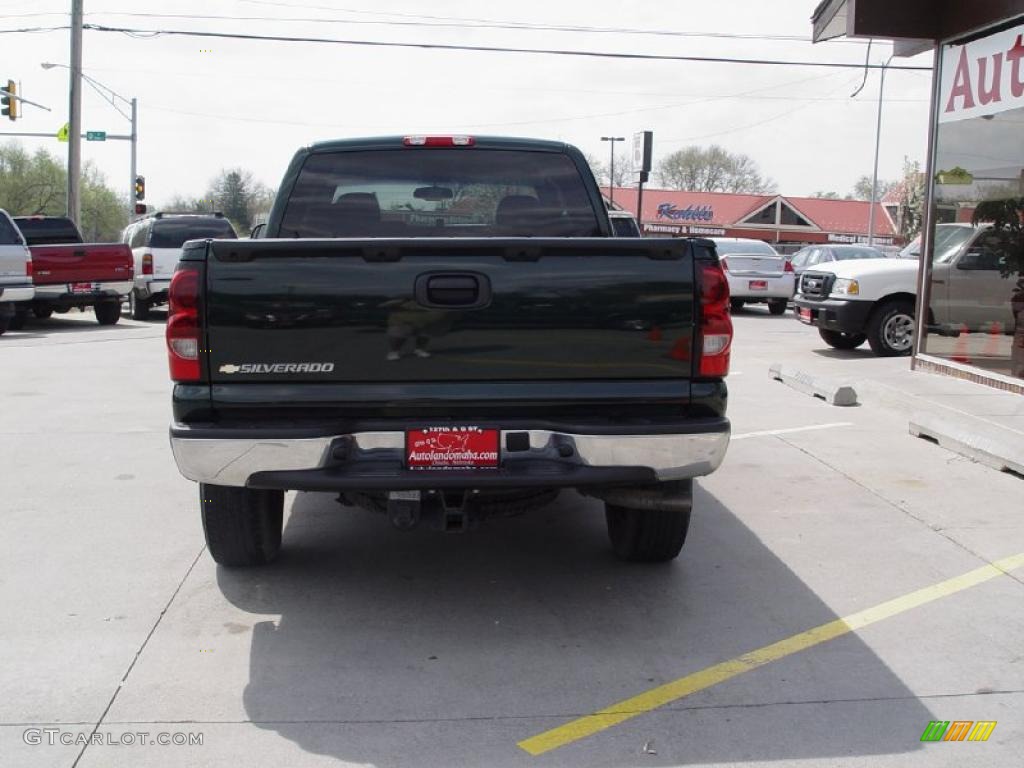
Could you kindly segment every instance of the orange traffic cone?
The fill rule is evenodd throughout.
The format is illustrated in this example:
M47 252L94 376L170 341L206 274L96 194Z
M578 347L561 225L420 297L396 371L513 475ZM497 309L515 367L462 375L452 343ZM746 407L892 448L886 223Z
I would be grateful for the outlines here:
M998 321L994 321L991 325L985 344L980 356L992 358L1000 356L1000 338L1002 334L1002 326Z
M669 354L672 359L682 361L691 361L691 345L689 337L684 336L679 338L673 345Z
M950 358L951 361L962 363L970 363L970 358L968 352L968 340L967 338L969 331L966 324L962 324L954 348L953 353Z
M652 326L647 336L648 340L653 342L657 342L662 340L662 330L657 326Z

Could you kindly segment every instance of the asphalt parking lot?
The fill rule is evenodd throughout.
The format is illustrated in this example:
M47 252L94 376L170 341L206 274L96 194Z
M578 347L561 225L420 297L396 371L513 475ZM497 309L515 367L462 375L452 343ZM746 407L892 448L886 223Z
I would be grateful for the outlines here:
M397 531L372 514L338 506L329 494L288 494L282 556L260 571L219 569L204 551L195 486L178 475L168 448L169 395L161 314L100 329L88 313L58 316L0 338L2 556L0 598L5 608L0 659L0 764L15 766L490 766L658 766L681 765L1018 766L1024 723L1024 529L1020 481L908 436L906 420L879 406L836 408L770 380L769 363L811 361L835 371L894 370L908 361L826 349L813 329L751 307L737 316L730 409L734 439L722 470L700 482L688 541L678 562L652 567L618 562L611 556L599 502L570 493L530 516L500 520L466 536ZM997 721L988 741L923 743L921 734L931 721ZM202 744L152 744L159 734L201 735ZM104 743L84 745L94 731Z

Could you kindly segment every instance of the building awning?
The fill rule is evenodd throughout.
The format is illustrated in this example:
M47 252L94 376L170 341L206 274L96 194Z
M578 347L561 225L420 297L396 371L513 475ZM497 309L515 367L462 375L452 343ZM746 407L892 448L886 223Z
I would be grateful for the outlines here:
M822 0L814 11L812 18L813 29L812 36L812 42L817 43L847 35L847 24L848 0Z

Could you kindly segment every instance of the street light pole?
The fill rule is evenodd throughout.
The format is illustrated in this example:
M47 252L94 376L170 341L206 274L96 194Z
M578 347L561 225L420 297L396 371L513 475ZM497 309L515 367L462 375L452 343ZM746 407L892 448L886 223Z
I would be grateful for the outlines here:
M107 101L123 117L131 122L131 132L127 135L119 135L107 134L106 139L130 140L130 169L131 175L129 187L129 212L134 213L134 192L137 173L138 108L137 99L133 98L129 100L93 78L80 71L80 77ZM72 68L66 65L48 62L41 62L41 68L48 70L54 68L63 68L71 70ZM123 103L130 105L131 110L128 115L117 103L118 98ZM45 136L50 134L37 134ZM69 134L69 145L71 139Z
M615 177L614 173L615 153L615 142L624 141L626 137L616 137L602 136L600 141L606 141L610 142L610 158L609 181L609 203L614 203L614 183Z
M881 74L878 103L876 130L874 159L868 229L868 245L872 246L874 242L876 201L878 186L878 169L884 90L886 70L892 59L891 55L881 69Z
M72 0L71 19L69 109L68 162L67 175L67 214L77 226L80 222L81 204L80 195L81 151L81 99L83 0Z

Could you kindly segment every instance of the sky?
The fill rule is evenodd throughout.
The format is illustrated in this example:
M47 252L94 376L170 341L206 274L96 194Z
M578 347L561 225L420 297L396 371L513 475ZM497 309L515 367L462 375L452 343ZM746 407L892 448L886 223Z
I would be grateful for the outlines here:
M609 147L600 136L628 137L619 147L625 152L635 131L654 131L654 162L685 146L714 144L751 156L783 195L808 195L818 191L849 192L858 178L872 172L880 72L872 69L860 94L865 70L680 61L642 61L625 59L123 34L85 30L82 72L139 105L138 171L146 177L147 203L179 195L201 196L221 168L243 167L274 189L296 149L314 141L355 136L425 133L460 133L540 137L567 141L606 161ZM177 30L379 41L864 64L867 41L809 42L815 0L725 0L677 3L591 0L529 1L501 5L455 0L216 0L164 2L84 0L86 23L146 30ZM69 31L2 33L8 29L67 26L70 0L0 0L0 79L20 81L22 96L52 108L50 112L25 105L21 121L0 123L0 135L12 131L55 133L68 119L68 70L40 68L40 62L69 63ZM886 73L879 177L899 178L904 158L925 161L930 72L890 70ZM128 142L82 142L83 159L95 162L112 186L127 193L130 182ZM129 122L87 85L83 91L83 130L129 133ZM66 157L67 146L52 138L18 138L28 148L44 147ZM889 43L875 43L869 61L882 64L892 51ZM892 63L929 67L930 53ZM544 30L537 26L575 27L572 31Z

